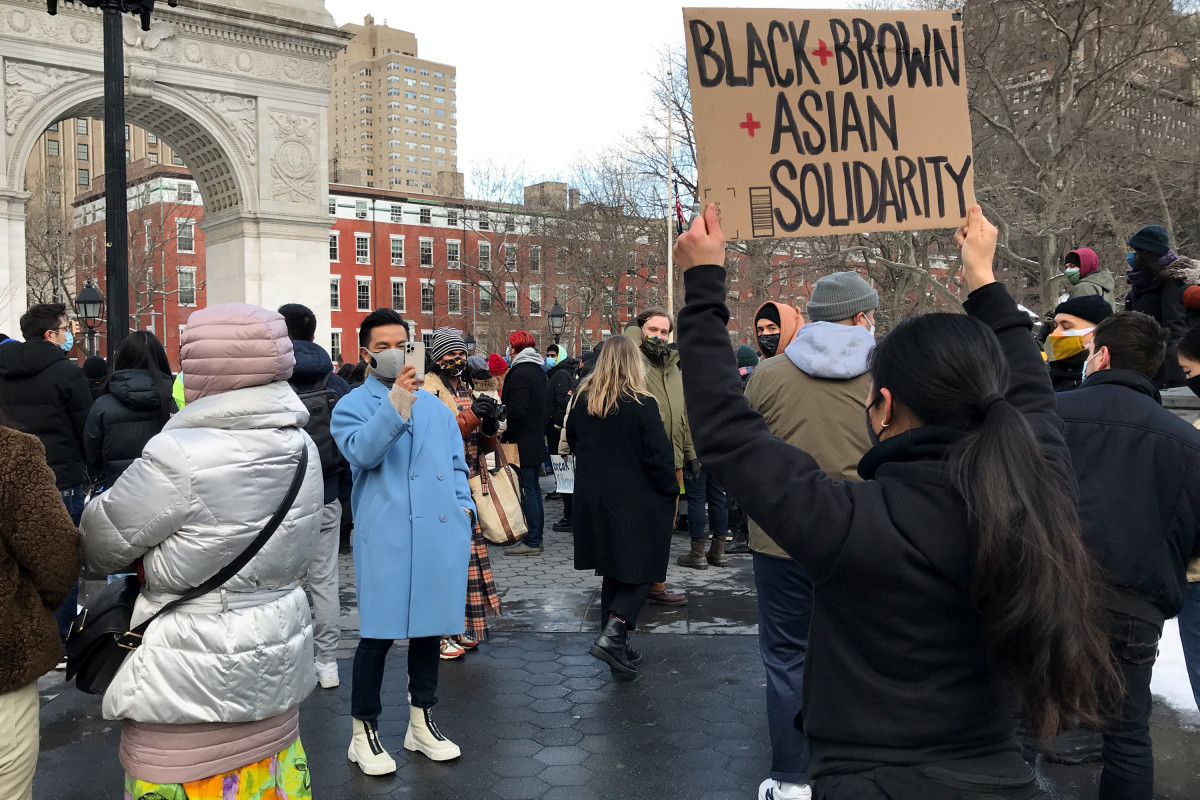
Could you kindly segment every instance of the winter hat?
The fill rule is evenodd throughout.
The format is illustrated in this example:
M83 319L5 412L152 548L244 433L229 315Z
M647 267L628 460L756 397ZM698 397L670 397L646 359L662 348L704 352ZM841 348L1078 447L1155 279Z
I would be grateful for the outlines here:
M430 357L435 363L448 353L458 350L466 352L466 344L459 330L450 327L438 327L433 334L430 346Z
M1141 250L1158 255L1164 255L1170 250L1168 233L1164 227L1159 225L1148 225L1139 230L1128 239L1127 244L1131 249Z
M759 310L755 318L755 323L759 319L766 319L778 325L781 325L781 318L778 309L774 303L765 303Z
M215 305L192 312L181 336L181 371L187 374L184 390L187 404L208 396L290 379L295 363L292 341L289 337L285 320L278 312L242 302Z
M85 376L90 380L95 381L99 381L108 377L108 365L106 360L102 356L94 355L88 357L84 362L81 368Z
M1182 298L1184 306L1189 309L1194 310L1200 309L1200 285L1191 285L1186 288L1183 293Z
M741 345L737 351L737 367L752 367L757 365L759 360L757 353L750 345Z
M1086 295L1069 299L1059 304L1054 311L1054 315L1066 314L1080 318L1092 323L1097 324L1113 314L1112 306L1099 295Z
M472 355L467 358L466 365L473 372L489 371L487 359L479 355Z
M831 274L818 280L807 305L806 312L812 321L836 322L852 318L859 313L871 311L878 307L879 293L856 272L848 271Z
M509 366L503 357L495 353L488 355L487 366L490 374L496 377L501 377L508 371Z

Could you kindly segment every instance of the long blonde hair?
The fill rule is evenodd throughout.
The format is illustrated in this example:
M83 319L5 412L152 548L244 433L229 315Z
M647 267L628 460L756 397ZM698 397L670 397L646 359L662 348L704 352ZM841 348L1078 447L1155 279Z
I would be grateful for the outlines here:
M644 368L640 352L632 340L624 336L614 336L604 342L593 373L585 381L579 391L587 391L587 411L592 416L603 418L616 411L619 400L626 397L640 403L643 397L651 396L646 388Z

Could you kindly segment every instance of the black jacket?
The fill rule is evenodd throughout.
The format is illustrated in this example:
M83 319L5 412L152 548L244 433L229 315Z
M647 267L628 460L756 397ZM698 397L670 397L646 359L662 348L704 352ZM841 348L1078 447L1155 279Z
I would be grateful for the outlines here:
M503 443L517 443L521 466L534 467L546 461L546 444L544 431L546 399L548 380L541 364L532 362L515 364L505 376L502 393L502 402L507 406L507 428L502 438Z
M1089 354L1085 351L1063 359L1047 361L1047 367L1052 386L1056 392L1064 392L1076 389L1082 383L1084 366Z
M1188 560L1200 557L1200 431L1162 407L1159 393L1151 380L1136 371L1108 369L1089 376L1078 390L1058 395L1058 404L1079 483L1081 528L1084 541L1114 593L1102 598L1106 605L1128 614L1159 621L1176 615L1181 608Z
M55 474L57 487L61 490L83 485L85 481L83 434L88 412L92 401L87 379L80 368L55 344L43 341L14 344L10 343L0 347L0 404L17 429L37 436L45 447L47 462Z
M1183 256L1178 256L1165 266L1149 286L1139 291L1131 291L1126 300L1126 310L1143 312L1153 317L1168 330L1168 346L1167 355L1156 379L1161 386L1175 387L1184 385L1184 375L1177 359L1178 344L1184 335L1193 327L1200 324L1200 310L1188 309L1183 302L1183 292L1190 286L1200 283L1200 262Z
M962 496L951 486L945 456L963 432L926 425L890 438L868 451L857 468L864 482L832 482L809 454L771 435L763 418L752 410L743 395L726 328L725 269L705 265L685 272L686 303L678 321L686 401L699 458L754 520L813 577L815 593L803 687L803 724L811 745L813 777L886 765L909 765L1017 751L1015 693L996 676L979 643L980 622L970 597L977 542ZM995 330L1012 370L1008 399L1026 414L1055 472L1070 481L1070 463L1045 366L1030 331L1031 323L1000 283L973 291L964 308Z
M100 397L93 405L88 415L84 433L84 443L88 473L94 483L109 489L127 467L140 456L147 442L161 431L165 421L162 415L159 395L156 391L150 373L144 370L118 370L113 374L109 383L109 393ZM164 380L168 413L177 411L172 395L173 376L167 375Z
M547 381L545 434L556 446L559 435L557 431L562 428L568 402L576 384L577 360L572 357L568 357L547 372Z
M324 380L327 388L333 390L340 398L350 392L351 388L347 381L334 371L332 360L323 347L311 341L293 340L293 349L295 364L289 383L299 392L314 388ZM340 470L324 475L324 502L328 504L339 497Z

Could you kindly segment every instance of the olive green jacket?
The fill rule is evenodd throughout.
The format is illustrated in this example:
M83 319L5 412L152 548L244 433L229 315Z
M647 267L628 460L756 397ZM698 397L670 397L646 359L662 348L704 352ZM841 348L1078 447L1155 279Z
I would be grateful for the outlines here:
M682 469L686 463L697 458L693 444L684 401L683 386L678 353L670 350L661 364L650 357L641 346L644 339L643 331L634 323L625 328L624 334L638 345L645 370L646 389L655 397L667 435L673 446L676 469Z

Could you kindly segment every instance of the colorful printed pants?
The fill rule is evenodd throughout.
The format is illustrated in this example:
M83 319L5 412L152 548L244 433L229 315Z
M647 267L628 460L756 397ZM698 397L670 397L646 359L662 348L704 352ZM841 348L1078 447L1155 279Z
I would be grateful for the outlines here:
M155 784L139 780L126 773L124 800L312 800L311 783L306 754L299 738L293 744L278 754L220 775L181 784Z

